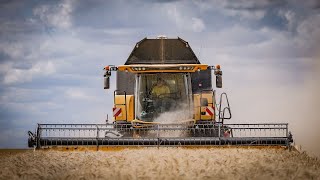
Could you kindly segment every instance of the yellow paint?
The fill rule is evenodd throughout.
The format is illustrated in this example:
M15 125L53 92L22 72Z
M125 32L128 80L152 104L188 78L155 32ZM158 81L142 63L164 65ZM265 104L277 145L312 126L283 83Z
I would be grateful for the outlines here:
M147 73L166 72L173 72L171 73L178 72L195 72L199 70L206 70L208 67L208 65L204 64L162 64L152 65L146 64L142 64L140 65L122 65L118 66L118 70L121 71L126 71L134 73ZM155 68L160 68L162 69L155 70L133 71L135 70L131 69L136 67ZM174 68L172 67L193 67L193 69L191 70L178 70L180 69L175 70L171 70L170 68ZM168 69L166 69L167 67Z
M200 101L201 95L199 94L195 94L193 95L194 99L194 117L195 121L202 120L215 120L215 113L212 117L208 115L201 115L200 112L204 112L206 112L206 107L201 107L200 106ZM203 93L202 95L202 98L207 98L208 100L208 105L211 106L213 102L213 106L215 106L215 101L211 92L207 93ZM201 109L201 111L200 111L200 107Z
M158 122L147 122L136 119L135 119L131 121L133 129L134 128L145 128L149 126L152 126L156 124L161 124Z
M132 95L126 95L126 98L125 95L115 95L115 99L114 106L118 108L121 108L121 116L115 117L114 116L114 120L119 121L121 120L122 121L126 120L130 122L131 121L134 119L134 96Z
M116 95L115 98L115 107L121 108L121 112L122 110L121 116L120 116L113 118L117 121L123 121L127 120L129 122L135 123L137 128L138 127L142 124L146 125L147 124L158 124L154 122L146 122L135 119L134 114L134 96L132 95L127 95L126 100L126 105L124 105L125 103L125 96L123 95ZM215 120L215 115L211 117L212 116L206 115L201 115L200 113L200 109L198 108L201 108L201 112L205 112L205 107L200 107L200 99L201 95L199 94L194 94L194 117L195 121L199 121L201 116L201 120ZM212 93L203 93L201 98L206 98L208 99L209 107L213 101L214 106L215 105L215 101L214 101ZM127 119L126 116L126 112L127 114Z

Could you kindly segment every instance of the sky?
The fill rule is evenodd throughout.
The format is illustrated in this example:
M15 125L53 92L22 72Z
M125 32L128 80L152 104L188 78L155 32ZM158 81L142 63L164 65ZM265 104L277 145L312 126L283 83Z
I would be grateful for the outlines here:
M45 1L35 0L21 1L17 0L0 0L0 148L25 148L27 144L27 131L35 129L37 123L104 123L107 115L111 113L113 103L112 92L103 90L103 66L110 64L121 65L125 62L136 43L145 37L155 38L159 35L165 35L170 38L180 37L188 42L202 63L213 65L220 64L223 71L224 88L217 92L228 92L233 115L232 123L269 122L288 122L297 144L301 144L312 154L320 154L320 145L316 145L320 138L316 127L320 125L317 113L320 100L319 90L320 82L319 46L320 38L320 1L316 0L224 0L208 0L172 1L168 0L132 1L119 0L115 1L94 0L90 1L78 0ZM113 76L111 85L115 88L115 76Z

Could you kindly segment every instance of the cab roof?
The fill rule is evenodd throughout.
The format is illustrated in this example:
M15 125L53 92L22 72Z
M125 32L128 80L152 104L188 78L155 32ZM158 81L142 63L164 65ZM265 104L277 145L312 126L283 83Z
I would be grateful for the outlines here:
M125 65L142 64L201 64L188 43L179 37L175 39L160 38L156 39L149 39L145 38L138 42L135 46L128 58Z

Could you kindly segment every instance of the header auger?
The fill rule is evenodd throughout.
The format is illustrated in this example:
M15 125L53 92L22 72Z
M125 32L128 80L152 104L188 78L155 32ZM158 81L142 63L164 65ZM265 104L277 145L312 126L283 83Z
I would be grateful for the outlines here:
M126 147L163 146L219 146L223 145L250 146L277 146L290 147L292 136L288 129L288 124L284 123L274 124L269 123L259 124L226 124L226 120L231 119L232 115L227 94L222 92L217 104L216 93L212 85L212 76L215 76L215 88L222 88L222 71L220 65L212 66L201 64L188 43L181 38L171 39L162 36L155 39L144 39L137 43L124 65L116 66L105 66L104 71L104 89L110 89L110 77L116 72L116 89L114 93L113 121L105 124L39 124L35 133L29 132L29 147L43 148L58 147L76 147L93 146L98 148L103 147L114 147L122 146Z

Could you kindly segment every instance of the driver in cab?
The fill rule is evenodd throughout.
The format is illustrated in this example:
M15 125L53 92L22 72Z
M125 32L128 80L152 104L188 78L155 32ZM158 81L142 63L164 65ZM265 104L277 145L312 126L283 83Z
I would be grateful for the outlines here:
M154 97L161 98L168 97L169 93L170 95L170 90L168 86L165 84L164 80L159 78L156 85L153 87L152 92L151 92Z
M154 99L154 105L157 110L158 111L162 112L168 110L169 110L170 106L170 101L169 97L170 95L170 91L169 87L168 87L163 79L159 78L156 84L153 88L151 92L152 96Z

